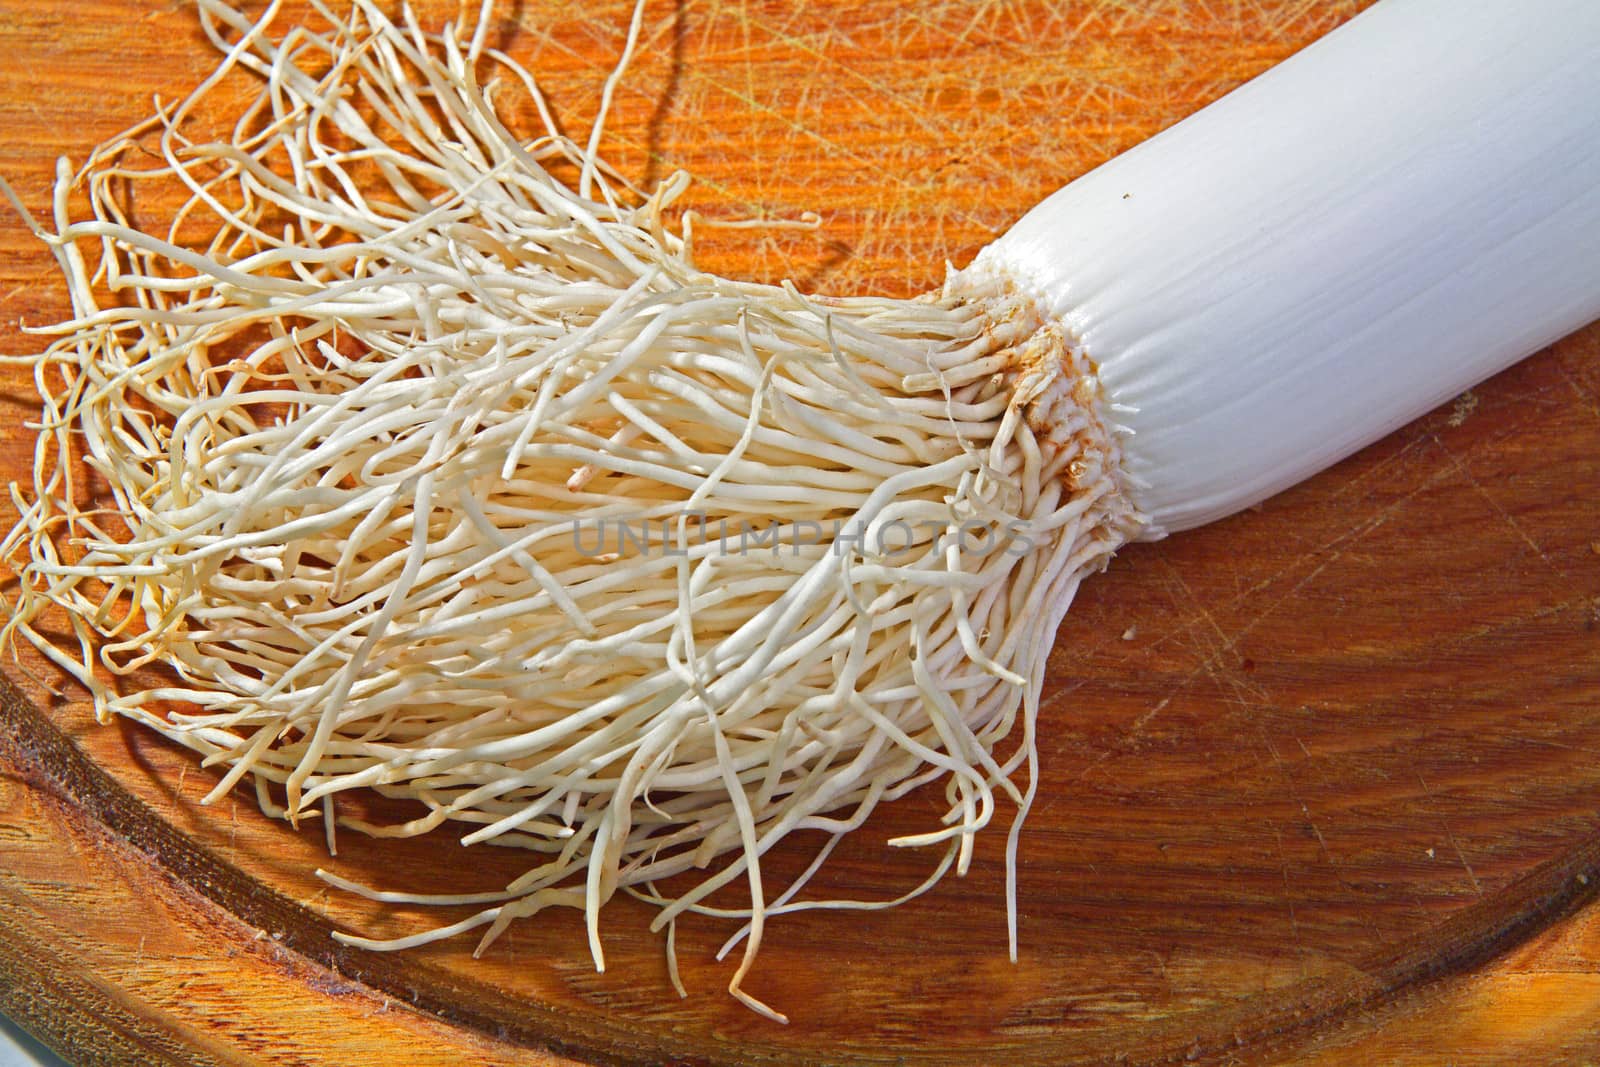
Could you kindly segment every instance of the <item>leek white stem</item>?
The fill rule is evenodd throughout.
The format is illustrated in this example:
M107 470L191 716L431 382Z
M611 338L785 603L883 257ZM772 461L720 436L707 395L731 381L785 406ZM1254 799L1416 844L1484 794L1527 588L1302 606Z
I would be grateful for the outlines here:
M970 272L1017 278L1063 324L1077 351L1092 358L1125 436L1125 460L1153 536L1211 522L1294 484L1510 364L1600 316L1600 5L1588 0L1385 0L1232 94L1074 182L1044 201L978 257Z

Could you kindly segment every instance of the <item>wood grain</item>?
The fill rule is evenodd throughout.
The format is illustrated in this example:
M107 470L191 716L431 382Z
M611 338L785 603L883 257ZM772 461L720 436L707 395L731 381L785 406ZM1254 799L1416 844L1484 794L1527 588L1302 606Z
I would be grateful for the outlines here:
M163 742L126 726L96 726L75 693L60 701L18 669L0 704L0 1008L82 1062L460 1063L1133 1062L1580 1062L1600 1056L1600 921L1587 903L1599 877L1600 705L1600 331L1593 326L1291 492L1209 529L1129 551L1080 595L1050 662L1040 800L1024 835L1021 960L1006 962L999 834L983 842L972 874L894 912L863 916L797 915L773 922L751 990L795 1019L780 1029L722 994L732 968L711 958L728 929L700 919L679 930L688 1000L673 997L646 912L625 902L607 909L607 973L594 974L574 917L519 924L481 961L453 942L393 957L337 949L330 928L413 933L440 916L332 893L310 873L318 866L394 888L497 887L522 870L517 854L435 840L377 844L343 836L338 858L239 799L198 806L215 777ZM691 169L705 214L825 215L820 231L720 235L701 260L729 273L841 292L925 290L1054 186L1157 131L1330 29L1361 5L1300 0L930 4L651 0L643 48L618 101L609 154L633 174ZM0 170L34 211L45 208L54 156L86 149L198 80L212 61L186 5L0 0ZM504 7L503 44L537 70L569 129L582 130L627 26L625 5L529 1ZM818 892L889 897L916 883L931 861L883 845L936 811L932 797L913 796L870 822L819 876ZM13 220L0 229L0 351L33 350L13 324L53 320L66 310L49 255ZM26 472L32 389L6 371L0 461L7 479ZM798 874L819 842L797 839L772 861L775 876ZM456 6L418 5L433 20Z

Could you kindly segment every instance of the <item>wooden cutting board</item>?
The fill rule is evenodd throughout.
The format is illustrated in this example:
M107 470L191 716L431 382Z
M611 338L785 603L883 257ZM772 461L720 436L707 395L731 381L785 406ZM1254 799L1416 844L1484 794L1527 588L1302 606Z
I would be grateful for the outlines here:
M1600 920L1589 903L1600 867L1600 329L1591 327L1265 506L1202 531L1128 550L1084 591L1059 636L1046 689L1041 795L1023 839L1020 961L1006 961L1000 832L983 839L972 873L892 912L774 920L749 989L795 1020L780 1028L723 994L733 966L711 958L729 928L702 918L679 927L687 1000L670 993L662 948L631 901L607 908L607 973L594 974L576 915L521 923L476 962L466 940L390 956L337 948L329 929L414 933L441 916L331 892L310 873L319 866L384 887L496 889L523 869L519 854L436 839L379 845L346 834L331 860L320 837L264 819L247 798L197 805L216 777L167 744L128 726L95 726L75 691L58 700L16 666L0 696L0 1009L82 1063L746 1063L1407 1062L1580 1062L1600 1055ZM627 173L656 178L680 166L698 175L696 206L712 215L824 216L820 230L721 234L701 259L718 270L827 291L908 294L929 288L1049 190L1201 106L1354 15L1354 0L985 2L650 0L641 52L619 95L607 151ZM34 211L44 210L55 155L74 157L195 83L213 64L189 7L116 0L0 0L0 170ZM569 130L583 130L623 37L627 7L507 0L502 44L539 72ZM913 795L853 835L815 885L830 894L888 898L920 881L932 860L883 843L928 818L934 798ZM33 351L15 323L55 320L67 309L50 256L8 215L0 225L0 350ZM0 465L7 480L27 475L31 383L11 368L0 381ZM770 862L778 875L799 873L817 842L797 839ZM455 5L420 5L435 23Z

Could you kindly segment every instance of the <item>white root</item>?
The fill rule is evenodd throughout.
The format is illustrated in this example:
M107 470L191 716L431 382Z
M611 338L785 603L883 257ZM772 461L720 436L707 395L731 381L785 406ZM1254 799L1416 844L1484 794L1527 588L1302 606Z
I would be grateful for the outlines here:
M492 98L536 83L476 34L431 33L358 0L348 18L272 36L217 0L201 0L203 23L226 60L199 92L60 176L52 234L75 310L33 362L44 405L32 491L12 488L22 518L2 547L21 575L6 637L24 637L91 690L98 715L133 718L228 769L211 800L248 778L270 813L396 838L467 823L467 840L527 848L539 862L502 892L428 897L327 881L378 899L475 907L463 921L369 948L400 948L487 926L480 951L512 921L554 905L584 909L598 966L600 909L621 889L659 906L658 929L687 911L743 918L745 952L730 990L757 1011L780 1017L739 988L760 945L764 916L811 907L875 906L768 896L760 858L794 830L849 833L881 802L941 778L950 807L941 827L897 843L940 847L937 877L965 868L1002 792L1024 807L1031 794L1038 695L1054 630L1078 583L1136 530L1089 368L1007 286L951 284L923 300L826 299L701 273L670 207L687 183L679 174L641 195L585 149L551 129L526 142L502 125ZM191 137L196 102L233 68L253 74L260 90L226 140ZM418 802L419 815L400 824L369 824L334 798L358 788ZM129 195L179 184L188 198L161 232L133 225ZM712 904L714 891L743 880L745 904ZM149 664L166 673L156 687L123 681ZM71 212L81 190L93 217Z

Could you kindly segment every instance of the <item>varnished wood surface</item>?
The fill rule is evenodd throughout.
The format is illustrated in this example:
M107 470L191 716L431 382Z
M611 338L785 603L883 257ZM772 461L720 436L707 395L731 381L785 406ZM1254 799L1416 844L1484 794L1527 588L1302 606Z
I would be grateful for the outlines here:
M688 1000L672 995L647 913L625 901L607 909L607 973L594 974L575 915L519 924L478 962L465 940L394 956L337 949L329 927L401 934L440 920L422 909L380 907L329 890L310 875L317 865L391 888L498 887L523 869L518 854L442 840L377 844L342 835L340 854L261 816L247 798L198 807L214 777L158 739L93 719L13 670L0 739L0 1008L84 1062L464 1063L627 1062L1241 1062L1554 1063L1600 1059L1600 922L1588 900L1600 874L1600 511L1600 331L1592 327L1286 495L1215 527L1126 552L1082 593L1059 638L1046 694L1041 797L1024 837L1020 962L1006 961L1000 833L984 839L972 874L892 913L777 919L748 988L795 1019L786 1029L754 1017L722 993L732 968L710 957L729 929L700 919L679 928ZM817 233L723 234L702 259L724 271L838 292L920 292L1057 184L1191 111L1354 14L1356 3L800 3L688 0L649 5L644 48L619 99L609 154L632 173L692 169L704 213L825 216ZM0 170L35 211L45 207L53 157L85 150L195 82L213 62L185 5L0 0ZM580 131L621 41L627 10L530 1L506 5L505 45L540 71L565 123ZM866 825L817 881L819 892L890 897L920 880L931 859L882 845L935 812L933 798L914 796ZM15 321L46 322L66 310L49 255L9 218L0 229L0 351L30 350ZM7 479L26 473L30 386L6 371L0 461ZM772 865L797 874L818 842L796 839Z

